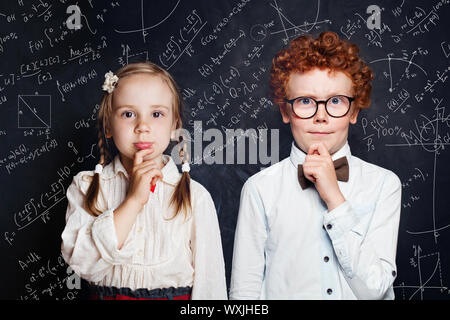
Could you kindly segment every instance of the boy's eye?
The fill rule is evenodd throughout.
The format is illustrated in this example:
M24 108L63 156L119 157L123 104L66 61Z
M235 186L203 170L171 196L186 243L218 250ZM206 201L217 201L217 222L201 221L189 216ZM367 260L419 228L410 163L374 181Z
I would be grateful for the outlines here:
M307 104L311 103L311 99L309 98L301 98L300 101L301 104L307 105Z
M341 99L338 97L333 97L332 99L331 97L331 101L333 104L337 104L341 103Z

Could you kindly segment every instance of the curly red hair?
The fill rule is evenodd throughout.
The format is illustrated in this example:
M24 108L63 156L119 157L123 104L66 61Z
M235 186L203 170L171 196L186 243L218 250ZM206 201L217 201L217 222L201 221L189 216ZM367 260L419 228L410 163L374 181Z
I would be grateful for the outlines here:
M272 96L275 103L281 107L285 106L284 98L287 97L286 89L291 73L297 72L301 73L309 71L315 68L324 69L328 69L333 72L338 71L343 72L352 80L353 84L354 97L353 110L356 108L364 109L370 106L371 81L373 78L373 73L370 67L360 58L358 46L345 40L341 40L337 34L330 31L323 32L315 39L308 35L295 38L290 43L288 48L280 50L275 56L272 61L272 66L270 74L270 87Z

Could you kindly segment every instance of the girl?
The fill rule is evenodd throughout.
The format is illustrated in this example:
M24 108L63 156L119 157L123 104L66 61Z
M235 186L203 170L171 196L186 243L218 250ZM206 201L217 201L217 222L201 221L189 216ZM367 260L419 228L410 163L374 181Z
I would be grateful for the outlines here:
M146 62L130 64L118 70L115 75L109 72L105 75L104 93L98 115L98 144L100 152L100 160L94 171L82 171L75 176L67 191L68 206L66 214L66 225L62 235L62 253L65 260L77 274L88 281L91 287L93 298L106 299L227 299L224 265L220 233L215 207L209 192L200 184L190 179L187 151L182 149L180 153L183 163L181 175L171 157L163 154L177 130L181 128L182 105L177 85L168 72L154 64Z

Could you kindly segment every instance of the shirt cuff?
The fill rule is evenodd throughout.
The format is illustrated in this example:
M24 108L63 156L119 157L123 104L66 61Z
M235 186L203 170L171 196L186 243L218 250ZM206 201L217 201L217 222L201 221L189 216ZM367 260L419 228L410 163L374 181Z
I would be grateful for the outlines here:
M358 216L356 215L349 202L346 201L331 211L326 211L324 214L323 223L324 227L332 241L335 252L341 266L344 272L348 278L353 278L354 274L352 268L351 257L348 251L348 245L346 245L346 241L347 237L345 237L346 233L355 228L359 224L360 220Z
M357 225L360 221L359 217L353 211L349 202L345 201L337 207L330 211L325 211L323 218L323 225L332 240L336 240L340 238Z
M118 264L131 263L133 252L134 242L129 236L120 250L117 249L118 243L114 222L114 213L112 209L110 209L98 216L95 220L92 226L92 237L99 251L102 258L106 261L112 264Z

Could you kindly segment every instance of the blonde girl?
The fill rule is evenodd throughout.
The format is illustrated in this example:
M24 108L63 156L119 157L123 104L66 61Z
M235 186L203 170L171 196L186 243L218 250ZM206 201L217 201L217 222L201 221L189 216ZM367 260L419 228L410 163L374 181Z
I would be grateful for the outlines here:
M181 175L171 157L163 153L182 127L182 105L177 85L169 73L151 62L127 64L115 73L107 72L103 86L104 94L98 114L98 143L100 158L95 170L78 172L67 191L68 205L66 215L66 225L62 235L62 253L65 260L78 275L88 281L92 298L103 299L227 299L223 254L218 221L214 204L208 190L189 177L189 156L184 148L179 152L183 162Z

